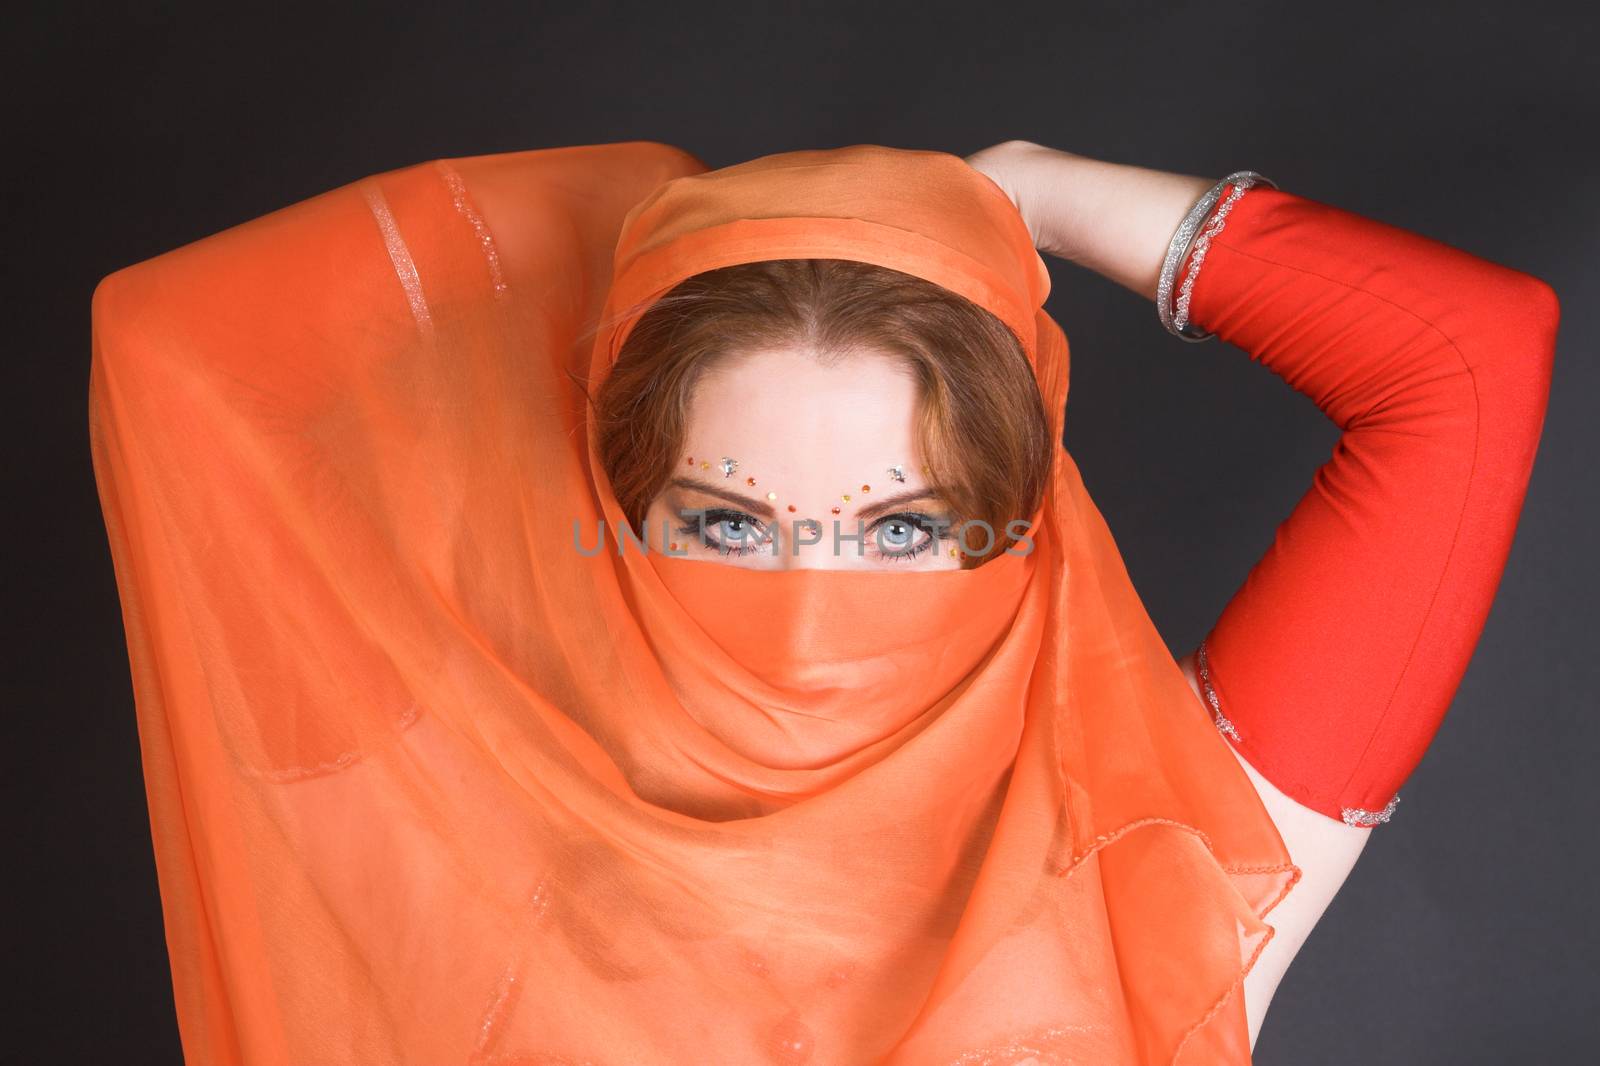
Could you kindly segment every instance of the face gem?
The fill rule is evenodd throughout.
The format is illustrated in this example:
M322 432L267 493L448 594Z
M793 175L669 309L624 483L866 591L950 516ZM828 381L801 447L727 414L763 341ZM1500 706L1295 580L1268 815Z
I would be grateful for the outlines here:
M903 467L899 465L888 468L889 475L894 481L903 483L906 479Z
M720 466L725 478L732 476L738 465L738 460L728 457L722 457L720 461Z

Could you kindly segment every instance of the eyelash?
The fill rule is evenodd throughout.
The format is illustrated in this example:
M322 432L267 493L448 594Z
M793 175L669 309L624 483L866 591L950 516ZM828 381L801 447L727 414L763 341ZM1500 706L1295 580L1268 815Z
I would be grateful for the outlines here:
M693 516L676 531L683 535L696 537L704 547L717 551L721 554L742 556L770 544L763 535L761 522L747 513L727 508L712 508ZM884 522L899 521L928 535L924 542L899 551L878 550L878 554L883 558L893 560L909 560L929 550L935 542L936 523L932 516L915 512L900 512L881 517L865 530L870 543L877 544L875 532ZM708 533L707 527L714 527L724 522L742 522L754 528L756 534L741 539L737 547L717 540Z
M695 514L677 530L681 535L697 537L704 547L717 551L723 555L745 555L764 546L760 521L744 512L723 508L706 509L703 515ZM744 522L755 529L755 535L742 538L738 547L725 544L710 536L706 529L731 521Z
M899 521L927 535L926 540L920 544L914 543L908 548L898 551L879 551L882 557L895 560L911 559L931 549L936 542L935 537L936 528L934 519L930 515L914 512L902 512L884 516L867 529L868 534L876 545L876 538L873 533L882 524L893 521Z

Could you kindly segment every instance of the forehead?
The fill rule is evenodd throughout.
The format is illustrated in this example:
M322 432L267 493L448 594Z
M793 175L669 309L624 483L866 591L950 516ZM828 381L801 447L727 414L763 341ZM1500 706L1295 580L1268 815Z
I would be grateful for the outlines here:
M822 365L807 348L785 347L731 355L707 372L692 391L687 415L687 444L705 453L738 457L741 473L766 465L770 473L817 474L850 479L883 475L877 468L900 462L909 471L921 462L917 426L920 393L914 373L900 358L866 349Z

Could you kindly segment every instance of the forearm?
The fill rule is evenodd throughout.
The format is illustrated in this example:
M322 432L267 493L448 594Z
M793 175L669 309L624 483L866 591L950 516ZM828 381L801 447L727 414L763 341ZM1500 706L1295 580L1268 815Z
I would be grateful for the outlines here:
M1088 268L1154 302L1159 273L1171 238L1184 216L1217 179L1175 173L1104 161L1025 142L1014 142L1003 147L1012 154L1007 167L1013 197L1032 228L1038 249Z

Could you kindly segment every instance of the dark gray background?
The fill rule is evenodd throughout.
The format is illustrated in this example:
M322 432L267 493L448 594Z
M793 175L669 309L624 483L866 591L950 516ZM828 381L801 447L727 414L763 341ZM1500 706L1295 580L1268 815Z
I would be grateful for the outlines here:
M748 4L441 5L437 12L265 8L257 13L54 7L8 25L7 319L22 326L5 361L9 377L6 646L16 657L5 679L9 892L6 1062L177 1062L179 1055L118 602L87 452L88 309L92 285L108 272L369 173L437 157L635 139L674 142L717 167L775 151L868 142L966 153L1015 136L1106 159L1204 175L1256 168L1287 189L1423 233L1549 280L1564 302L1554 392L1521 527L1482 642L1436 743L1281 986L1256 1052L1265 1065L1591 1062L1599 1033L1593 896L1596 807L1594 472L1597 95L1594 5L1471 3L1299 5L1246 0L1226 4L810 4L767 14ZM1186 344L1162 332L1148 303L1088 272L1054 260L1051 309L1074 343L1068 441L1124 552L1137 585L1176 655L1192 649L1328 455L1338 432L1308 401L1232 347Z

